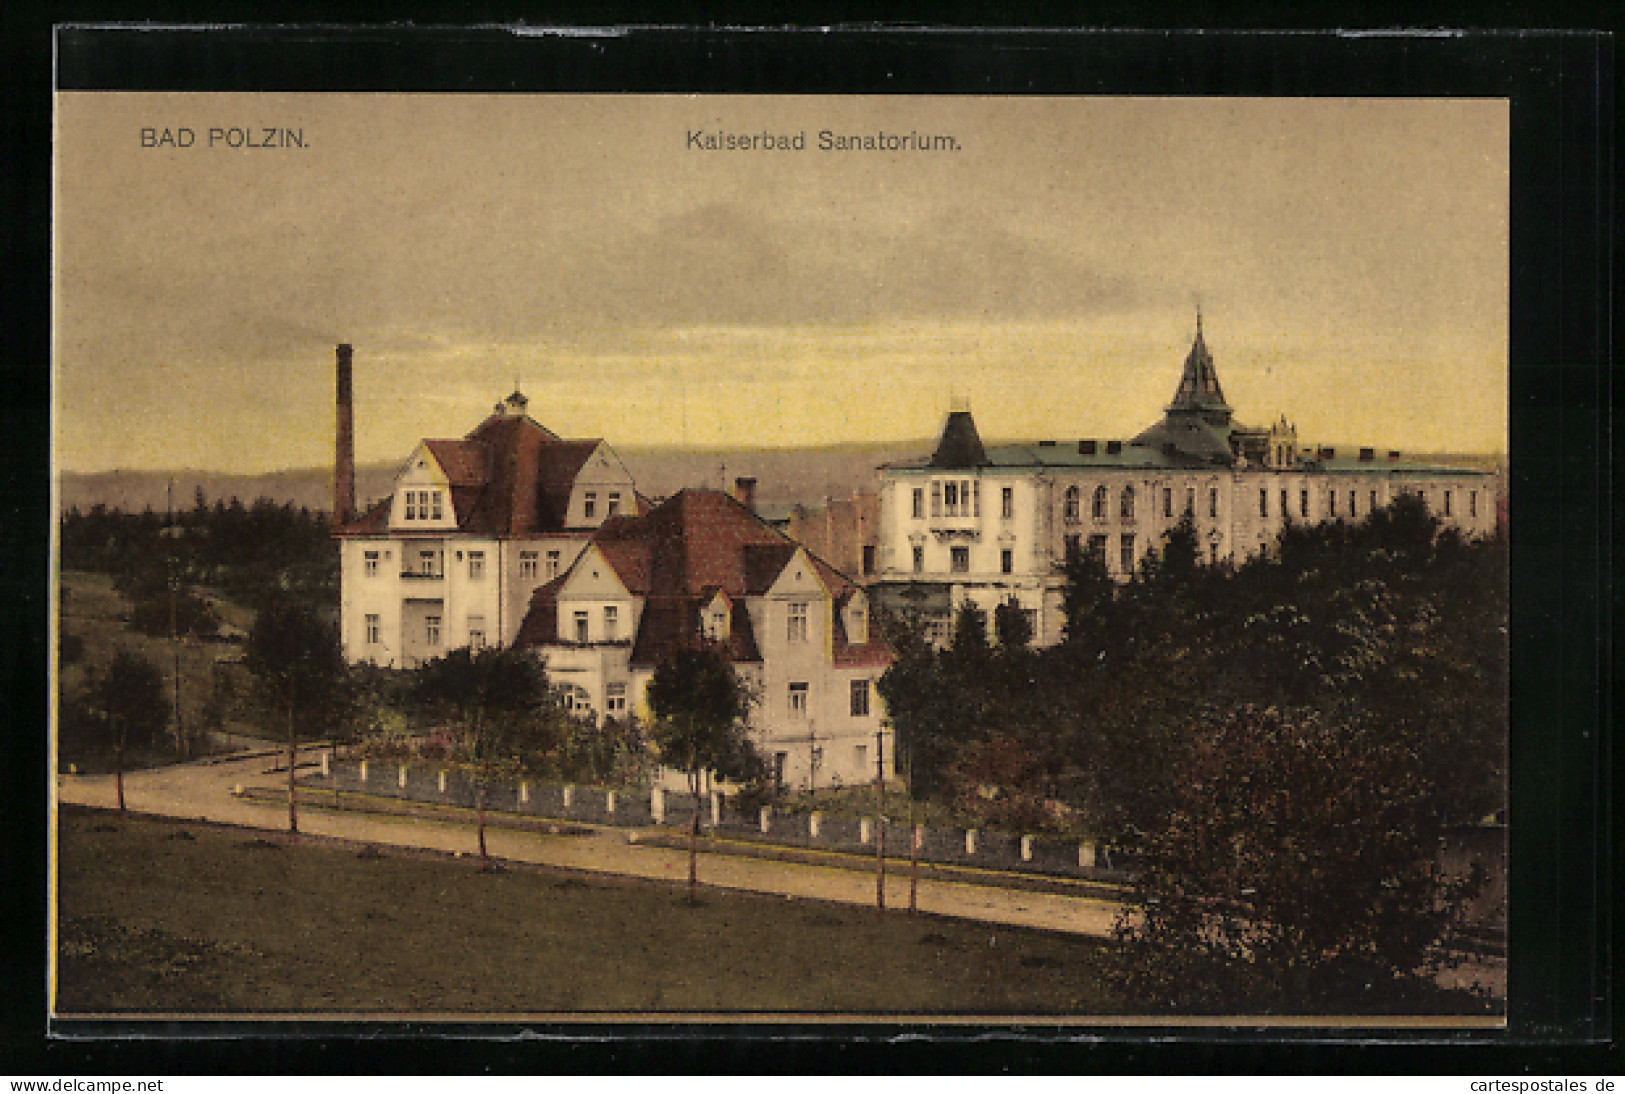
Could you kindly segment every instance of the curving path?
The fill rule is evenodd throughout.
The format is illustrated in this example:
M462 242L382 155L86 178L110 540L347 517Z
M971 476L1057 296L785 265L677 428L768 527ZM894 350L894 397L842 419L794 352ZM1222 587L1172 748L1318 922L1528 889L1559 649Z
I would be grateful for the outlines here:
M287 806L236 796L236 787L284 790L287 772L275 770L276 757L259 756L225 761L200 762L126 773L125 802L130 811L181 819L221 822L274 831L286 831ZM925 913L1097 936L1109 935L1121 906L1107 899L1013 890L923 877L918 883L917 905ZM598 828L589 835L549 835L488 826L487 841L491 855L509 860L686 884L687 852L637 843L637 829ZM699 879L707 886L873 906L877 889L873 873L763 858L707 853L700 858ZM478 849L473 821L360 814L301 807L299 821L302 833L363 843L470 854ZM113 776L58 775L55 798L61 803L116 808L116 791ZM887 909L906 909L909 885L905 860L888 866ZM321 792L301 792L301 801L316 806Z

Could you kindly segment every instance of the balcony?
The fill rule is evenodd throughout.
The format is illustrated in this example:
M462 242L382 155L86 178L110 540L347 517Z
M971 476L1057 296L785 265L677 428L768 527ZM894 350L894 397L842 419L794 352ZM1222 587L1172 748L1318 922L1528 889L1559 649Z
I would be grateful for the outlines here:
M401 579L405 581L437 581L443 579L444 575L442 570L424 571L413 571L403 570L400 575Z

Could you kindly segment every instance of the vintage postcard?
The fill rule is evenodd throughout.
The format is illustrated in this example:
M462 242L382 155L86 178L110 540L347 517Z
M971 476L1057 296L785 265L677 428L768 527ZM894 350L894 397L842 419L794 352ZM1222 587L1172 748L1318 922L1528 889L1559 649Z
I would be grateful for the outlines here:
M52 1015L71 1021L899 1022L1501 1028L1506 1017L1509 104L1505 98L818 95L61 91L55 99L54 469L57 519Z

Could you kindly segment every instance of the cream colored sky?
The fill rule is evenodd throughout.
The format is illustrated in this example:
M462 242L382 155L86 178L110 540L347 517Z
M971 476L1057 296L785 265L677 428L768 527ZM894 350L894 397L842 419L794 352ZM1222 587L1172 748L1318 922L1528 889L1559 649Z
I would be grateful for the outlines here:
M354 343L358 459L403 459L416 438L466 433L519 378L536 417L564 436L601 436L617 447L686 443L702 447L882 441L933 436L952 395L969 397L984 438L1128 436L1153 420L1175 389L1199 297L1221 381L1240 421L1293 418L1303 439L1427 450L1496 451L1506 448L1508 117L1505 101L647 97L615 96L191 95L72 93L57 97L56 331L57 457L63 469L176 468L246 472L331 462L333 343ZM819 130L952 135L958 152L820 152ZM807 134L803 152L688 150L689 131L762 132ZM211 127L298 128L306 148L207 148ZM142 148L142 128L194 130L193 148Z

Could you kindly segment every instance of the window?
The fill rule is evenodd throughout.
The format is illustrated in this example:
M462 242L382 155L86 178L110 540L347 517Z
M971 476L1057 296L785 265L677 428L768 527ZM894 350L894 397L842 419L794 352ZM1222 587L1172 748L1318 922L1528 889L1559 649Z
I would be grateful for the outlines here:
M575 641L579 643L587 643L589 639L589 613L585 610L578 610L573 613L575 632Z
M1120 565L1122 573L1129 574L1133 572L1135 561L1135 538L1133 534L1123 534L1120 539Z
M486 642L484 616L470 615L467 620L468 634L468 645L473 650L479 650L485 648Z
M914 573L921 573L924 569L924 547L916 545L912 549L912 568Z
M791 682L788 687L789 714L792 719L805 721L808 716L808 701L809 685L804 682Z
M1069 557L1079 549L1080 543L1080 536L1077 534L1069 534L1064 537L1064 551L1066 556Z
M1096 520L1105 520L1107 516L1108 502L1108 491L1104 485L1097 487L1093 494L1092 505L1092 517Z
M365 640L368 645L378 645L381 641L381 617L376 614L367 614L365 618Z
M1469 516L1475 519L1478 515L1478 508L1477 501L1478 495L1477 491L1469 491Z
M626 707L626 683L610 683L606 685L605 702L605 710L611 715L624 714Z
M1079 489L1074 486L1067 489L1064 496L1064 519L1069 522L1075 522L1080 519L1079 502Z
M707 612L703 625L705 638L714 641L723 641L729 636L729 621L727 611L719 606Z
M806 642L808 638L808 621L809 603L804 601L794 601L788 605L787 628L787 640L791 642Z
M876 550L875 545L867 544L862 547L862 571L865 576L869 576L875 574Z
M604 632L603 637L605 641L615 641L618 637L618 607L611 605L604 608Z
M596 492L589 491L585 493L584 500L584 515L586 519L591 520L595 518L596 513L597 497Z
M1283 488L1280 492L1280 515L1283 520L1289 519L1290 514L1289 509L1289 493L1287 489Z
M971 515L977 518L980 518L980 480L971 483Z
M1010 575L1013 571L1013 551L1010 549L1002 549L1000 557L1001 573Z
M609 517L617 516L620 510L621 496L618 492L611 492L608 496L606 515Z
M1336 516L1336 491L1328 491L1327 498L1327 510L1328 516Z
M419 575L432 577L437 575L437 566L438 558L436 552L429 550L419 550Z
M483 551L469 551L468 556L468 576L471 581L483 580L485 572L485 559Z
M864 606L860 604L854 604L850 609L850 632L847 639L854 644L862 644L868 641L868 632L866 612Z
M852 717L867 717L870 713L870 681L867 679L851 680L850 689L850 713Z
M1036 609L1029 609L1025 608L1021 609L1023 618L1026 624L1029 634L1036 638L1038 634L1038 613Z
M560 550L548 550L546 560L546 579L551 580L558 576L560 565Z
M951 571L957 573L967 573L969 569L969 548L964 546L955 546L950 548L951 560Z
M1163 510L1163 514L1166 519L1172 517L1172 492L1171 488L1164 488L1162 492Z
M866 772L867 764L867 745L856 745L854 748L854 760L856 769L860 773Z
M417 519L417 491L405 491L405 510L404 519L409 521Z
M1370 490L1370 506L1368 512L1375 512L1378 508L1378 492L1375 490Z
M1443 493L1443 516L1448 518L1452 516L1452 490L1446 489Z
M538 551L521 551L519 557L519 575L521 580L528 581L536 581L538 574Z
M1014 518L1014 492L1013 487L1006 486L1001 489L1001 515L1003 519L1010 520Z
M367 578L376 577L378 573L379 559L379 551L366 551L364 554L364 573Z
M923 519L925 515L924 506L924 488L916 487L912 489L912 517L915 519Z
M1352 489L1348 493L1348 515L1352 518L1357 515L1357 491Z
M437 521L442 519L442 496L440 491L437 490L430 493L432 500L432 519Z
M1300 513L1303 518L1308 518L1310 514L1309 492L1306 488L1300 491Z
M437 615L425 616L425 641L428 646L439 646L441 641L441 617Z
M951 516L958 515L959 507L959 484L955 482L949 482L943 485L944 510L945 514Z
M1218 492L1217 488L1210 488L1208 496L1209 505L1208 508L1210 518L1218 518Z
M932 482L931 487L931 516L934 518L942 516L943 510L943 485L939 482Z
M1259 494L1259 513L1261 517L1268 517L1268 490L1261 488Z
M1108 541L1108 537L1104 534L1090 535L1089 546L1089 552L1101 565L1105 566Z
M1186 492L1184 508L1184 515L1190 517L1194 517L1195 505L1195 488L1187 488Z
M788 753L783 751L774 753L773 762L773 771L775 784L782 788L784 784Z
M1133 520L1135 516L1135 493L1133 487L1129 486L1123 489L1120 499L1120 519L1127 521Z

